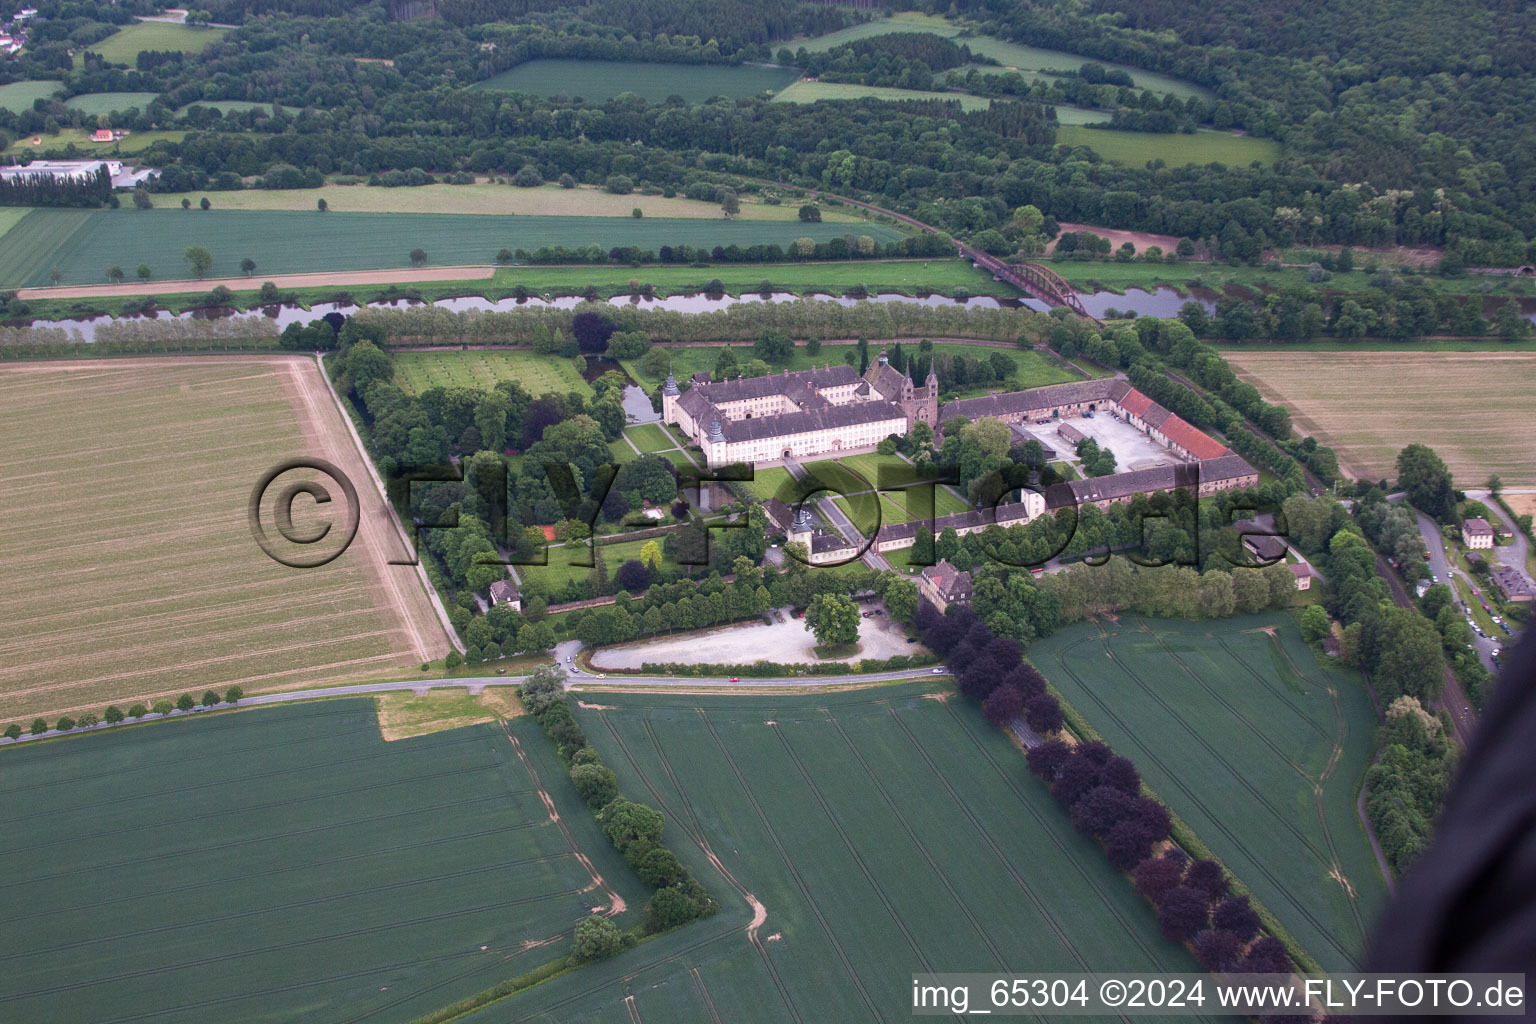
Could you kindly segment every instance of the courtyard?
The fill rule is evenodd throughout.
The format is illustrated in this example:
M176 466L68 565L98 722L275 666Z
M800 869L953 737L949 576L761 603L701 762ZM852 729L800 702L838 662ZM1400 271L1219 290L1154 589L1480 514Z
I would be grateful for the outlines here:
M1155 468L1159 466L1178 464L1182 460L1132 425L1100 411L1091 418L1079 417L1048 423L1028 425L1028 429L1066 454L1069 461L1076 463L1075 446L1056 435L1056 423L1066 423L1097 443L1101 449L1108 449L1115 454L1117 472Z

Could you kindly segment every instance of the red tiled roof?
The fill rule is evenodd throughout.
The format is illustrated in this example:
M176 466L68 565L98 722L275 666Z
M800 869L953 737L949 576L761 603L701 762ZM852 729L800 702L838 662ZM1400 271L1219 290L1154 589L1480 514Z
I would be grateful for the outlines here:
M1170 415L1161 428L1162 433L1169 441L1182 447L1196 460L1214 459L1226 455L1227 449L1217 441L1176 415Z
M1123 397L1118 400L1118 404L1129 414L1141 417L1155 404L1149 398L1132 387Z

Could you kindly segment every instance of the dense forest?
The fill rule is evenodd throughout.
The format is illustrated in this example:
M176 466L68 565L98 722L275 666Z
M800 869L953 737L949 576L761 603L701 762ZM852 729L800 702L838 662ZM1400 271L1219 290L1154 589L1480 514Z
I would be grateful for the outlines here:
M794 41L869 17L873 11L786 1L724 5L697 0L604 0L580 7L551 0L442 0L406 5L290 0L236 0L210 5L211 16L241 26L197 55L140 54L132 63L112 64L91 50L137 9L87 0L44 0L34 38L23 53L0 64L0 81L59 77L64 93L143 90L159 97L145 109L112 115L113 127L166 127L185 104L237 99L287 107L198 116L184 142L158 142L143 158L167 169L166 188L209 188L283 164L318 173L515 173L529 164L547 181L565 174L592 184L626 174L641 188L679 188L700 172L831 188L891 205L963 238L994 230L1013 246L1027 241L1012 218L1027 203L1056 219L1200 238L1240 232L1252 241L1250 261L1271 246L1330 244L1446 246L1448 267L1528 262L1536 232L1536 122L1524 114L1536 97L1535 14L1510 0L1421 0L1392 6L1326 3L1302 36L1282 30L1294 8L1277 0L1222 4L1213 12L1180 3L1097 0L1083 7L1017 0L960 2L967 32L1082 54L1083 66L1036 77L987 67L966 43L902 29L812 55ZM831 78L877 84L944 86L1014 101L966 114L955 104L909 105L865 100L796 105L749 99L648 103L628 94L599 104L465 89L530 59L549 56L722 64L788 60ZM1063 102L1107 110L1115 127L1167 132L1210 126L1279 139L1285 155L1271 166L1132 166L1101 161L1089 148L1058 145L1054 106ZM46 98L25 111L0 113L0 134L39 133L97 121ZM1101 60L1181 77L1210 90L1188 98L1135 86Z

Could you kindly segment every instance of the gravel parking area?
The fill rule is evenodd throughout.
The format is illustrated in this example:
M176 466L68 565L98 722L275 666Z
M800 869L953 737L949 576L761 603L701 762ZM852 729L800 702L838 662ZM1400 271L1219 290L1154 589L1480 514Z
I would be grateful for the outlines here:
M604 648L592 654L591 665L598 669L640 669L645 662L691 664L750 664L762 659L782 663L810 664L822 661L814 653L815 640L801 619L792 618L787 609L774 611L774 624L750 623L682 634L645 642ZM925 651L920 644L909 644L901 627L892 623L882 609L879 615L861 620L860 652L839 661L886 658ZM879 605L860 605L865 612Z

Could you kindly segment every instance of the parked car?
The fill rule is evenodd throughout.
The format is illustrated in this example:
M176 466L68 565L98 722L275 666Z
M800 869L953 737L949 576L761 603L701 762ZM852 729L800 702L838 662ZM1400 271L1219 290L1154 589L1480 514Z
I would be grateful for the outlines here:
M733 677L735 676L729 678L729 682L736 683L740 682L739 677Z
M943 674L945 671L944 667L940 666L941 667L935 667L931 669L931 674Z
M910 644L914 644L919 642L919 639L916 637L906 637L906 642Z

